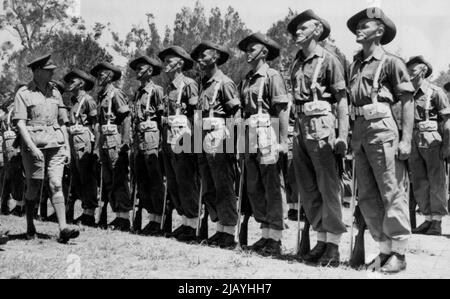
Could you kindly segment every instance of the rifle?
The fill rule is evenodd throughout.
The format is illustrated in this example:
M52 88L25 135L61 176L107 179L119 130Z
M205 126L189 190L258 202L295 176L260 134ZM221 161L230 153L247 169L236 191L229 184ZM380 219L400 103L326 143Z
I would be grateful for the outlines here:
M205 204L204 207L204 215L201 222L200 233L200 240L207 240L208 238L208 223L209 213L207 208Z
M202 193L203 185L204 184L200 183L200 189L198 203L198 218L196 231L196 235L199 240L200 240L200 233L202 218L201 220L202 202Z
M299 247L299 251L297 253L298 256L302 257L307 254L311 250L310 243L310 233L309 235L310 227L310 223L307 218L306 216L305 218L304 227L301 233L301 239ZM300 221L300 216L299 219L298 221Z
M446 178L446 187L448 203L448 211L450 214L450 164L446 158L445 160Z
M74 206L75 202L72 200L71 199L72 179L73 177L69 166L70 179L69 182L68 192L66 197L67 201L66 212L66 218L68 223L72 223L74 219Z
M102 228L106 228L107 226L107 214L108 196L103 202L103 166L101 162L100 164L100 176L99 201L99 205L96 218L97 218L97 223L98 227Z
M352 268L358 268L365 264L365 242L364 237L366 226L364 219L359 207L356 206L357 187L356 170L356 162L353 156L352 175L352 193L351 206L352 216L354 217L358 231L358 235L356 236L356 240L354 240L354 225L353 220L351 224L350 241L350 259L349 263ZM355 246L352 245L355 241Z
M416 213L417 201L415 200L414 191L413 193L412 183L408 180L404 183L409 185L408 186L406 191L409 197L409 211L410 219L411 229L415 229L417 226ZM406 171L408 175L410 174L408 161L405 162Z
M132 227L131 231L134 233L138 233L141 231L142 227L142 210L141 206L142 206L141 202L139 200L139 206L137 214L136 211L136 206L138 205L137 190L137 184L136 179L134 174L132 181L133 185L132 190L133 205L132 212L132 222L131 220Z
M239 251L242 247L242 245L247 245L247 237L248 223L248 219L247 222L247 227L243 227L246 229L242 231L245 231L245 240L241 240L241 216L242 202L244 184L245 166L245 161L246 160L242 159L240 168L241 174L240 172L239 189L239 193L237 211L238 216L237 227L237 234L238 238L237 247L236 247ZM242 241L245 241L245 244L242 244Z

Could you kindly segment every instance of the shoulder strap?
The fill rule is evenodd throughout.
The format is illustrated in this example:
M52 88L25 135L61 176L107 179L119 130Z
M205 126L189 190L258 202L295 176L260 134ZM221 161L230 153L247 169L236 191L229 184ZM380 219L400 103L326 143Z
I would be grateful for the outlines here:
M377 68L374 76L372 89L371 93L371 97L372 103L376 103L378 101L377 96L378 98L378 93L380 86L379 81L381 73L383 67L387 57L385 53L382 56L381 60Z
M430 86L429 86L426 93L425 111L426 122L427 121L429 120L429 112L431 109L431 102L434 91L432 87Z
M181 101L182 95L185 85L186 85L184 81L182 81L179 88L177 99L176 106L177 106L176 111L176 115L180 115L181 111Z
M80 114L81 108L85 102L87 97L87 95L84 95L82 99L76 112L75 116L76 122L78 119Z
M218 95L218 93L222 85L221 83L222 83L220 79L219 81L217 81L214 88L214 92L210 102L209 103L209 117L214 117L213 107L212 106L215 102Z
M154 89L153 86L152 86L147 94L146 107L146 111L149 111L150 107L150 103L152 94L154 93Z
M112 114L112 102L115 94L114 90L110 92L107 95L106 99L108 99L108 103L107 120L108 124L110 124L110 118Z
M313 99L314 101L318 101L317 90L319 72L320 72L324 59L323 57L319 57L316 66L313 76L312 81L311 88L313 95Z
M10 126L11 122L11 117L13 110L14 109L10 109L10 110L7 115L7 130L11 130L11 124Z

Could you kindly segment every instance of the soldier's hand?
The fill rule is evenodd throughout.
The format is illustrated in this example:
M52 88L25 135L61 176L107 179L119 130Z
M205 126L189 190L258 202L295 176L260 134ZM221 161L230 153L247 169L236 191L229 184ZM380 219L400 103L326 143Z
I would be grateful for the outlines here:
M288 154L289 150L289 148L288 143L284 142L281 142L279 145L279 152L284 154Z
M32 149L31 152L34 158L35 158L40 161L44 161L44 155L42 151L36 147L37 148Z
M411 142L400 141L399 145L398 146L398 159L401 160L406 160L408 159L411 152Z
M65 154L64 153L65 157L65 164L68 165L71 163L71 157L70 148L69 146L65 146L64 148Z
M444 160L448 159L450 156L450 146L444 144L441 146L440 153L441 159Z
M348 145L347 146L347 141L341 138L337 138L335 142L334 150L336 155L338 155L342 157L345 157L347 153Z

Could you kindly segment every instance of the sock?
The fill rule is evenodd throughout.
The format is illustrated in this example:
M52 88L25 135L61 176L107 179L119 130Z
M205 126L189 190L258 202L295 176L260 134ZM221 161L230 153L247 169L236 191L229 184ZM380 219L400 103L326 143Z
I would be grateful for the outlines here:
M317 242L322 242L326 243L327 241L327 233L325 232L317 232Z
M280 241L282 237L282 230L278 230L270 229L269 232L269 238L276 241Z
M118 218L125 219L129 220L129 212L118 212L117 214L116 212L116 217Z
M383 254L387 254L387 255L391 254L392 250L392 241L390 240L385 240L387 241L379 242L380 253L381 252Z
M432 217L432 221L440 221L438 222L442 221L443 216L441 215L433 215Z
M197 227L198 221L198 217L194 217L196 218L186 218L186 225L194 229L198 228Z
M216 228L216 232L224 232L224 226L222 225L218 222L217 221Z
M336 245L339 246L341 240L342 234L340 234L326 233L326 241L327 243L331 243Z
M223 228L222 232L226 233L227 234L235 236L233 235L235 235L235 231L236 227L234 226L222 226Z
M432 220L432 216L430 215L425 215L425 221L431 222Z
M66 216L66 209L64 199L62 192L57 192L52 196L51 201L53 206L57 217L59 226L61 231L67 227Z
M95 209L84 209L83 211L83 215L84 214L88 216L95 216Z
M392 252L393 252L397 253L401 255L405 255L408 247L408 240L392 240Z
M269 238L269 229L267 228L263 228L262 231L262 238L267 239Z

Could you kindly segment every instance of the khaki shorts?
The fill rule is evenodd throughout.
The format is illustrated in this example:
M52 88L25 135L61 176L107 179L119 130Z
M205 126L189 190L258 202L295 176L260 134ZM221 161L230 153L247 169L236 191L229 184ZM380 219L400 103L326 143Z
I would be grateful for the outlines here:
M58 147L60 148L42 149L44 156L44 161L38 160L32 156L31 151L27 149L22 151L23 167L24 165L25 176L27 180L32 179L44 179L46 170L48 176L48 180L57 179L61 180L63 176L64 167L66 159L66 155L64 147Z

